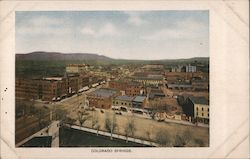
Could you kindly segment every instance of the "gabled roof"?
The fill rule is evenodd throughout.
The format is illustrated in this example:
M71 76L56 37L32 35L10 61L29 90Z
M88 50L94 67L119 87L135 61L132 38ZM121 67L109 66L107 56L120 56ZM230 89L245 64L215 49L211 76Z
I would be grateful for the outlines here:
M198 104L209 105L209 101L204 97L196 97L190 96L192 97L188 97L192 102L194 104Z

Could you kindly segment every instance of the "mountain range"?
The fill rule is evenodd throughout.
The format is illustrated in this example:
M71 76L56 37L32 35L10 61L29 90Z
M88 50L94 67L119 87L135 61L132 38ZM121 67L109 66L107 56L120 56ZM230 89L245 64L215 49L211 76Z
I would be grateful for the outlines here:
M105 61L112 60L111 58L101 55L94 54L90 53L68 53L50 52L45 52L40 51L36 52L33 52L25 54L16 54L16 60L32 60L45 61L52 60L62 61L69 60L100 60Z
M52 52L36 51L38 52L33 52L25 54L21 54L17 53L16 56L16 60L23 60L42 61L61 61L72 60L70 61L79 60L85 60L104 61L116 61L120 62L129 61L148 61L150 60L136 60L130 59L132 60L126 59L114 59L103 55L99 55L94 53L68 53ZM166 62L172 62L177 61L181 62L194 61L204 61L208 62L209 61L209 57L193 57L195 58L181 59L166 59L156 60L152 60L150 61Z

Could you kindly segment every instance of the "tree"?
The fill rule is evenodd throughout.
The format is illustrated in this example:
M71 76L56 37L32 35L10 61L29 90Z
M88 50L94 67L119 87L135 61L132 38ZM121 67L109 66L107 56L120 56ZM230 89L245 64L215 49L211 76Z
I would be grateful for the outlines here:
M171 142L170 138L168 137L170 136L167 131L166 131L162 129L160 129L156 134L156 140L158 144L159 142L160 146L169 146Z
M185 100L184 96L178 95L177 100L178 104L181 106L183 106L185 104Z
M81 128L82 127L86 120L87 121L89 118L87 111L86 113L85 110L81 110L83 111L78 111L78 115L77 113L78 117L78 120L80 124Z
M92 113L92 128L94 128L98 123L99 119L97 114L93 112Z
M134 134L136 130L134 117L130 118L128 118L128 121L125 128L125 133L128 140L128 136L130 136L134 137Z
M112 136L112 135L115 130L116 129L117 129L116 117L114 113L112 113L112 116L110 113L106 113L105 122L105 126L106 130L110 132L111 134L110 139L111 137L111 141L113 139ZM113 117L110 117L111 116Z
M67 112L65 110L59 109L57 109L55 110L56 120L63 120L61 121L65 120Z
M71 127L76 121L76 120L69 117L66 117L64 121L62 122L66 124L67 124Z
M146 136L147 138L150 142L150 144L152 144L151 141L151 130L147 130L146 132Z
M204 147L205 145L203 140L199 139L196 139L194 140L196 144L200 147Z
M97 134L98 137L99 128L100 130L100 126L101 125L97 124L96 123L95 128L97 131L96 135Z
M182 133L184 134L179 135L181 134L177 134L175 138L175 141L174 146L177 147L183 147L185 146L190 142L191 138L191 133L189 129L187 129Z
M100 128L98 114L93 112L92 113L92 128L96 129L97 131L97 135L98 137L99 128Z
M44 111L41 110L43 109L39 109L38 111L38 115L37 113L38 117L39 129L43 128L45 124L45 120L44 117L45 119L45 115Z

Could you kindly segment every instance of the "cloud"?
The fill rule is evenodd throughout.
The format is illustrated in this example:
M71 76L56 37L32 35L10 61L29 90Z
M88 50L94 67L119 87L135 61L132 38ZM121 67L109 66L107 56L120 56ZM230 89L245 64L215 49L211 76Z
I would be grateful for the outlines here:
M27 36L38 36L42 35L43 36L48 35L46 36L50 35L52 36L55 35L63 35L71 33L71 30L68 28L61 27L59 28L43 27L35 27L30 26L26 27L20 27L16 29L16 31L18 35Z
M81 29L81 33L87 35L89 35L95 37L112 36L118 36L122 35L121 31L111 23L107 23L102 26L103 27L98 28L91 26L86 26Z
M40 17L32 18L29 20L28 19L28 24L32 26L38 26L36 27L42 26L40 27L45 26L57 26L62 25L66 22L64 20L59 18L55 18L44 16L38 16Z
M207 26L206 26L202 23L193 19L189 19L191 18L176 22L173 27L165 28L158 30L150 34L141 37L141 39L146 40L168 40L166 39L175 40L182 40L187 39L191 40L192 39L203 38L208 30Z
M128 21L129 23L136 26L140 26L146 23L146 22L142 17L143 13L139 12L124 12L125 14L129 16Z
M71 32L70 28L64 26L65 22L64 20L59 18L55 18L43 16L39 16L37 17L30 18L26 20L25 20L17 27L16 28L16 32L18 35L27 36L25 35L31 36L50 35L63 35L67 34Z
M96 34L97 34L95 30L94 30L90 27L87 26L87 27L82 28L81 31L82 34L91 35L96 36Z

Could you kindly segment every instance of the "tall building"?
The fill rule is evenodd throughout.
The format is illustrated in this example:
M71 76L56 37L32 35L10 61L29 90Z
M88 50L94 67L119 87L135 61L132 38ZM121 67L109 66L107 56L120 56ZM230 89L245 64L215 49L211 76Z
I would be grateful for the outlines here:
M15 88L16 96L17 98L32 99L39 99L47 101L52 101L59 100L67 96L67 85L66 80L65 78L51 77L46 77L48 78L36 79L24 79L26 78L20 79L16 78L16 84Z
M186 67L186 72L196 72L196 66L188 65Z

